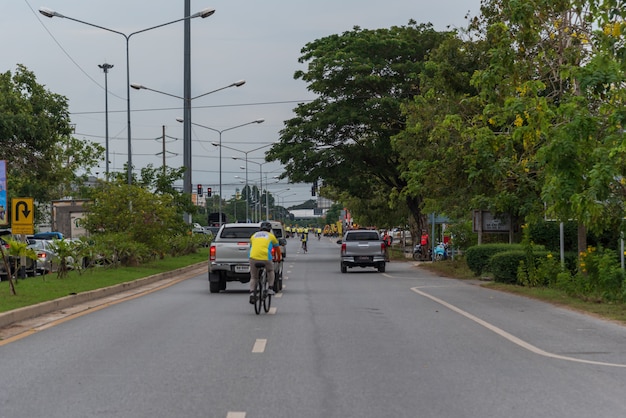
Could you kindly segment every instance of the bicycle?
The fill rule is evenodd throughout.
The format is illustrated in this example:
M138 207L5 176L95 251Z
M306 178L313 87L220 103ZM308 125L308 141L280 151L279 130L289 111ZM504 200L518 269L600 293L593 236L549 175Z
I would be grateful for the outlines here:
M272 295L268 293L268 288L267 275L264 263L255 263L255 265L258 269L258 279L256 287L254 291L255 301L254 305L255 311L257 315L261 313L261 307L263 307L264 312L268 312L270 308L271 304Z
M306 241L302 241L302 249L304 253L307 253L307 243Z

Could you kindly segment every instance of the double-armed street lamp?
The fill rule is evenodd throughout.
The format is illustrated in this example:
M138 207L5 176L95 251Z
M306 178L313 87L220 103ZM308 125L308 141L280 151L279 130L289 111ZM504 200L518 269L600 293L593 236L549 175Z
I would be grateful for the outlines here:
M232 147L213 142L212 145L217 147L221 147L245 154L245 188L249 187L248 186L248 156L249 153L271 146L274 143L271 143L255 148L251 150L247 151L240 150ZM248 205L246 205L246 219L248 219ZM236 160L240 160L240 158L232 156L232 159ZM247 201L249 198L249 196L246 196Z
M259 165L260 180L259 199L262 200L263 188L263 175L262 166L265 164L269 163L269 161L262 162L258 162L250 160L249 162ZM266 190L266 218L269 218L269 212L267 206L268 203L267 190ZM261 217L261 204L259 207L259 220ZM247 174L247 164L246 167L241 167L239 168L245 169ZM237 160L241 160L241 158L233 157L233 159ZM267 180L266 182L266 189L267 189Z
M185 126L183 134L184 151L183 152L183 165L185 169L183 180L183 192L190 194L192 193L192 157L191 134L191 130L186 128L187 123L191 126L190 112L187 119L181 118L177 118L177 121L182 122ZM187 109L187 103L189 103L189 109L191 101L222 90L232 87L242 87L247 82L244 80L239 80L230 84L202 94L194 97L185 98L177 95L150 88L137 83L132 83L131 88L138 90L147 90L183 100L185 104L185 109ZM190 222L191 218L186 221Z
M188 14L182 18L133 32L128 34L119 31L95 24L74 18L66 16L50 9L42 7L38 10L41 14L49 18L58 17L63 18L113 33L123 36L126 42L126 75L127 81L126 85L127 97L127 124L128 146L128 159L127 168L128 184L132 184L132 165L131 122L130 89L130 63L129 44L131 37L137 34L145 32L182 21L188 22L191 19L199 17L204 18L211 16L215 13L215 9L208 8L193 14ZM188 41L186 38L185 42L187 45Z
M219 225L222 226L222 207L221 203L223 195L222 192L222 133L252 124L259 124L265 121L263 118L260 118L255 120L245 123L227 128L221 130L207 126L196 123L190 122L190 124L196 126L213 131L218 133L219 137L219 144L218 142L219 150L219 204L218 208L219 212ZM182 123L186 121L182 118L176 118L177 121Z

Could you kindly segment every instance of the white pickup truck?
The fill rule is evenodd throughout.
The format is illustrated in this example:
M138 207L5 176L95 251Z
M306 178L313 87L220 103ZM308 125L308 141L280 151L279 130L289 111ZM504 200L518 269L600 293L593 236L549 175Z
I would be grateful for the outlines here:
M346 273L348 267L373 267L377 268L379 272L385 272L386 260L385 252L386 246L379 234L376 230L347 230L342 239L336 242L341 245L341 252L340 267L342 273Z
M226 289L227 282L237 281L243 283L250 282L249 248L251 236L260 229L260 223L226 223L220 228L211 244L209 255L209 269L208 276L210 293L216 293ZM272 231L279 241L281 247L282 259L286 257L286 240L284 236L284 228L280 222L272 221ZM275 263L275 275L274 290L278 292L282 289L283 259Z

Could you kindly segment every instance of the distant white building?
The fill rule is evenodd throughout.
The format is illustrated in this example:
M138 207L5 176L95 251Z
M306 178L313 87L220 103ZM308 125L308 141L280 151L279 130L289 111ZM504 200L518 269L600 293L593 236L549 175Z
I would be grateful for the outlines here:
M296 219L310 219L319 218L325 216L327 210L319 209L293 209L289 211L292 216Z

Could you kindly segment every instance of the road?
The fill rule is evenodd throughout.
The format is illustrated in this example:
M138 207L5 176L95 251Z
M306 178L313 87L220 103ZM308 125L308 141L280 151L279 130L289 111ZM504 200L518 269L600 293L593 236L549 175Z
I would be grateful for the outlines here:
M225 293L210 294L205 273L145 295L51 323L46 327L0 345L0 418L136 417L297 418L389 417L426 418L626 417L626 328L543 303L436 276L415 266L412 261L390 263L383 275L372 269L349 269L347 274L340 274L337 243L325 238L310 241L308 254L299 253L296 239L289 240L284 293L274 298L270 314L255 315L247 297L247 285L231 284Z

